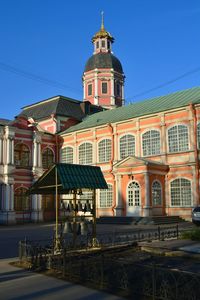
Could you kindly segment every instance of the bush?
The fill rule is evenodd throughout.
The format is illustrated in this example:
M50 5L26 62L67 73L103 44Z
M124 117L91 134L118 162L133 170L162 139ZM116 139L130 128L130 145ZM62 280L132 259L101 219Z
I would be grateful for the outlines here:
M190 239L194 241L200 241L200 229L197 228L189 231L186 231L181 234L181 238L184 239Z

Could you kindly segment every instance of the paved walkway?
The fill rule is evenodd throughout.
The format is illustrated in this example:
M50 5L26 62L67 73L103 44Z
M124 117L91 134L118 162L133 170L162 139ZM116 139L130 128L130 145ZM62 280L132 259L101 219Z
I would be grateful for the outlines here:
M175 257L176 255L188 257L190 256L193 257L195 256L200 258L200 242L193 241L189 240L167 240L163 241L154 241L149 243L147 242L142 242L138 244L141 246L141 249L156 253L169 253L169 255L173 253Z
M120 297L99 291L78 285L65 281L51 277L29 271L23 269L17 268L8 263L14 259L2 259L0 262L0 299L5 300L30 300L34 299L43 300L57 300L55 299L64 300L68 299L73 300L79 300L77 299L86 300L116 300L125 299Z

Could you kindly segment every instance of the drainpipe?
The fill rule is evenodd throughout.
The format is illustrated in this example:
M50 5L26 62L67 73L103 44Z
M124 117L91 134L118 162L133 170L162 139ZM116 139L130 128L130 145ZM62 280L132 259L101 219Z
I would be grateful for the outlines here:
M198 154L197 137L197 119L196 110L193 104L191 102L189 106L194 120L194 149L195 161L196 177L196 193L198 197L200 191L199 186L199 163ZM199 202L199 199L198 200Z
M116 186L115 175L113 173L113 169L114 153L114 134L113 125L112 127L111 123L108 123L109 130L112 136L111 149L111 155L110 166L111 164L110 173L112 174L113 178L113 198L114 200L112 208L113 215L114 217L114 210L116 207Z
M59 137L56 133L55 135L56 143L56 159L55 157L56 163L59 163Z

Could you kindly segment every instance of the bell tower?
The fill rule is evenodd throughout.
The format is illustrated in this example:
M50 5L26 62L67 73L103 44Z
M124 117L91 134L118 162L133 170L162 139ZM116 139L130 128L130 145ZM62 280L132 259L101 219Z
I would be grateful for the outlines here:
M92 56L88 60L85 66L83 77L83 90L84 94L83 97L84 101L89 101L93 104L104 107L109 109L117 107L124 105L124 82L125 78L122 66L118 58L113 55L112 50L112 46L114 39L109 32L106 31L104 25L104 16L102 12L101 29L93 36L92 41L94 47L94 51Z

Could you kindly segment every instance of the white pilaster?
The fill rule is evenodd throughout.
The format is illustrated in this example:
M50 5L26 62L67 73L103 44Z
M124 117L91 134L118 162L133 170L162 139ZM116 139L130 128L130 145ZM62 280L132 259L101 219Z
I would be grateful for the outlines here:
M33 167L37 167L37 143L35 139L33 142Z
M3 162L3 141L1 137L0 138L0 164L4 163Z
M7 138L6 147L6 164L10 164L10 140L11 139Z
M121 86L121 91L122 95L121 93L122 101L122 105L125 105L125 100L124 87L124 81Z
M8 211L10 210L10 186L11 185L7 184L5 186L5 210Z
M144 214L142 215L146 216L150 216L151 214L150 199L150 187L149 178L149 174L147 171L145 174L145 199Z
M13 211L14 209L14 186L12 183L10 186L10 210Z
M99 101L98 96L98 78L97 69L95 72L94 88L94 103L95 105L99 105L99 102L98 99Z
M141 142L140 127L140 123L139 118L136 122L136 128L137 132L136 137L136 153L135 155L139 157L143 156L141 154L142 149L141 151Z
M11 164L14 164L14 139L12 139L11 144L11 150L12 148L11 153Z
M116 131L116 125L114 128L114 161L118 161L118 152L119 154L118 147L118 135Z
M115 176L116 184L116 203L115 212L115 216L122 216L123 210L122 200L121 185L121 175L117 175Z
M111 105L115 105L115 99L114 84L114 76L112 76L111 79Z

